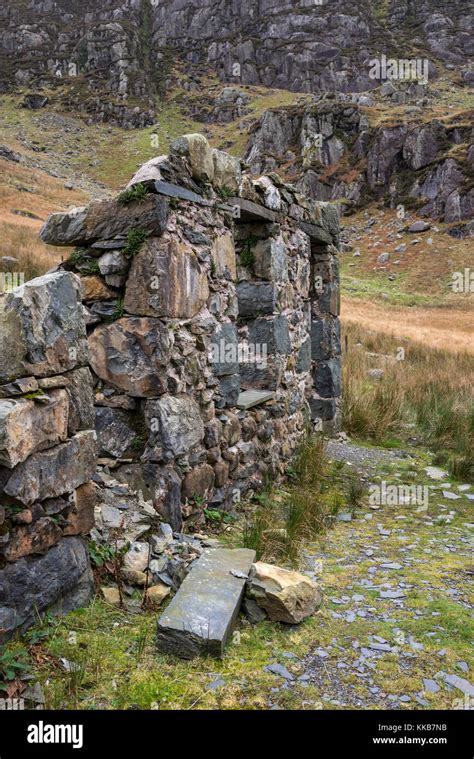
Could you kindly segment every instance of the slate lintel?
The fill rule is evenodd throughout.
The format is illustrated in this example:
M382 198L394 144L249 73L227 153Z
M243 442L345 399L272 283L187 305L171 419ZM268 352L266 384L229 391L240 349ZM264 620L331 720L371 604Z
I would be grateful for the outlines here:
M275 397L275 393L271 391L257 390L247 390L240 393L237 402L237 408L246 410L269 401Z
M237 219L244 222L248 221L253 222L257 221L276 222L282 220L283 216L261 205L257 204L252 201L234 196L229 198L228 201L229 206L240 208L240 215Z

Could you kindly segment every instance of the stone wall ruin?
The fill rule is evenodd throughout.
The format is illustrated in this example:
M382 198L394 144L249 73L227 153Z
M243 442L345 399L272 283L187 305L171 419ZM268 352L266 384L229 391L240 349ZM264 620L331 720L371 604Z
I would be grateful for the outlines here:
M24 290L38 295L30 298L28 315L20 329L0 309L1 336L6 350L12 350L14 369L3 376L0 424L0 504L7 497L29 514L30 528L14 526L3 541L0 569L0 615L5 603L2 574L15 572L20 562L43 562L73 534L62 522L76 519L76 534L91 530L90 520L76 518L78 494L93 476L96 432L99 463L119 481L134 487L175 530L195 531L203 521L204 507L228 511L270 479L280 479L311 424L328 431L338 426L340 387L339 288L337 256L339 224L336 206L307 199L275 175L253 178L242 171L239 160L211 148L202 135L187 135L174 142L169 154L144 164L121 196L48 217L40 235L49 244L76 246L70 258L51 273L26 285ZM25 405L24 413L43 418L26 448L4 442L9 403ZM50 544L28 542L21 557L10 549L18 530L37 532L44 519L61 524ZM46 295L60 283L75 291L77 299L67 303L62 294ZM36 376L49 401L26 397L35 390ZM15 329L30 341L26 349L12 337ZM87 440L87 464L80 459L80 440ZM72 302L80 338L71 334ZM67 511L55 510L54 501L64 501ZM50 405L55 424L45 420ZM59 450L63 469L54 467ZM11 292L0 303L16 298ZM76 313L80 297L83 313Z

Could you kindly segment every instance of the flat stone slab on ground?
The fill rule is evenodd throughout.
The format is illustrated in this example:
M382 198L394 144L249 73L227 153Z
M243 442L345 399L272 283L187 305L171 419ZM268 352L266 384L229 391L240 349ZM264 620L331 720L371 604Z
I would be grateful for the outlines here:
M157 634L157 647L163 652L189 659L195 656L209 654L220 657L233 630L243 597L247 575L255 558L255 551L247 549L218 549L205 549L202 555L196 562L182 584L178 592L158 621Z

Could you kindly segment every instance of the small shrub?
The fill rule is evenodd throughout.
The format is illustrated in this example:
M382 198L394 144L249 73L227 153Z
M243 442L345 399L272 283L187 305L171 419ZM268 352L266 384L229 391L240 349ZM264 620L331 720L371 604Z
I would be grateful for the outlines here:
M254 259L254 254L252 248L252 240L247 240L244 245L240 253L240 262L243 267L249 268L253 268L255 257Z
M127 239L125 248L123 250L124 255L128 258L134 257L139 251L141 247L147 238L148 234L145 230L138 228L129 230L127 234Z
M8 684L24 676L29 674L31 668L27 658L27 653L24 649L18 650L11 650L4 648L0 650L0 691L4 691L8 692Z
M149 193L147 188L143 183L138 183L120 193L117 198L117 202L121 205L125 206L134 203L140 203L144 201Z

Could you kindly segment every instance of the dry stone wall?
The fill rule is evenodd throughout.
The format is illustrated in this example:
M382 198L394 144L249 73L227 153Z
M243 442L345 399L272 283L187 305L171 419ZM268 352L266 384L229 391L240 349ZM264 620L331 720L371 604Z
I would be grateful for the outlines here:
M221 151L212 150L202 135L187 135L175 141L169 155L152 159L139 170L124 193L114 200L95 202L86 208L50 216L40 234L46 243L78 246L63 268L80 276L94 387L95 421L101 463L114 470L114 477L140 490L173 529L200 525L204 507L230 509L244 494L260 488L267 478L280 478L312 420L321 428L337 426L340 390L339 289L336 251L340 227L335 206L306 199L275 175L254 178L242 173L239 161Z
M270 479L280 479L312 422L319 429L337 427L340 390L339 288L336 252L339 232L337 209L330 204L309 200L274 175L253 177L242 173L239 161L210 147L202 135L187 135L175 142L170 153L147 162L118 197L49 217L40 234L45 243L77 247L68 260L49 273L0 295L0 496L0 642L28 626L44 611L65 611L88 602L93 586L87 549L80 536L95 532L127 509L121 486L100 487L112 480L140 496L148 518L156 514L174 530L197 531L206 507L227 511ZM137 515L133 509L124 519L132 528Z
M0 501L0 644L16 630L27 627L44 611L68 610L87 603L92 593L92 575L86 548L79 536L90 531L94 523L95 486L92 480L96 467L97 451L94 418L92 376L88 366L88 349L85 323L82 311L80 279L72 273L56 271L0 295Z

